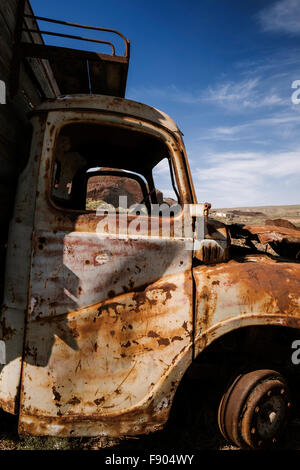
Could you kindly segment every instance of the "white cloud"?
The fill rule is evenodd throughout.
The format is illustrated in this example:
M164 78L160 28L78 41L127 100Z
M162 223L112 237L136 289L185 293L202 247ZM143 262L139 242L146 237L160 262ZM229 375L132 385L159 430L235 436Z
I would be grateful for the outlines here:
M218 104L224 105L241 103L249 100L252 94L253 90L258 86L259 78L250 79L237 82L228 82L219 84L215 88L209 87L207 91L207 95L205 99L209 101L212 101Z
M245 143L249 141L253 143L263 143L272 140L274 144L274 137L282 139L284 137L290 141L282 143L286 146L289 144L291 146L295 145L295 140L299 143L299 136L300 114L300 107L295 106L294 109L289 112L281 113L274 113L266 117L250 120L242 124L238 124L230 126L219 126L205 130L199 133L195 141L209 141L213 142L217 141L230 142L244 141Z
M246 108L258 109L264 107L271 107L284 105L288 102L280 96L275 88L269 86L269 81L260 77L252 77L247 79L227 82L219 84L215 87L210 86L207 90L204 100L231 110L237 110L239 111Z
M284 100L277 95L276 94L272 94L270 95L265 97L262 101L260 105L263 106L269 106L281 104L284 104Z
M213 203L213 207L222 207L256 205L273 204L284 204L293 203L292 199L299 193L298 184L300 177L300 148L291 152L268 153L258 152L219 152L203 155L202 161L207 165L202 168L198 168L194 171L197 194L200 201L206 200Z
M255 109L265 107L272 107L286 104L286 100L279 96L278 92L275 88L268 87L268 82L258 77L253 77L243 80L221 82L214 87L210 86L204 91L195 90L191 91L186 90L182 90L173 85L164 88L148 87L133 88L128 91L128 99L139 100L146 102L150 100L161 100L195 106L204 103L209 103L227 108L229 110L239 110L247 108Z
M296 35L300 34L300 15L299 0L279 0L272 5L262 10L258 15L258 19L260 23L263 30L270 32L279 32L291 34Z

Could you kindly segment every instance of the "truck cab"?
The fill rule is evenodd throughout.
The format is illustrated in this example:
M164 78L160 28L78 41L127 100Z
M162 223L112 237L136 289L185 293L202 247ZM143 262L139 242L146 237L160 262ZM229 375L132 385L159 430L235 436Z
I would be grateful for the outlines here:
M139 432L158 427L166 418L171 400L181 376L192 360L193 316L192 251L186 244L192 239L192 217L182 209L185 205L194 207L195 197L180 131L172 120L163 113L144 105L123 99L103 96L68 96L39 106L32 114L33 138L29 161L20 178L13 222L11 226L3 317L9 336L6 340L7 362L2 372L2 382L7 381L7 387L0 391L7 410L13 411L19 384L12 381L12 376L22 378L20 426L23 432L56 433L63 435ZM168 204L155 214L154 207L159 207L154 184L153 169L163 161L178 200L171 214ZM94 178L105 185L98 207L89 210L87 194ZM138 213L118 205L120 198L129 195L125 185L132 187L130 203L138 204ZM181 228L184 217L190 230L186 236L173 230L177 223ZM131 424L139 409L141 414L135 425ZM98 415L105 417L104 421L94 421ZM153 414L147 414L149 405L153 408ZM16 270L15 262L23 267Z

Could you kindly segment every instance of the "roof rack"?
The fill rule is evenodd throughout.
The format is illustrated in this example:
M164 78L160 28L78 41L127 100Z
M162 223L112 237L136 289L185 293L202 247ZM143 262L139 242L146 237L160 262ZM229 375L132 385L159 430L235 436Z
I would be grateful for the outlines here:
M46 59L50 65L58 87L57 95L62 95L78 93L95 94L101 94L121 97L125 96L130 53L130 42L118 31L112 29L96 27L41 17L25 13L25 0L19 0L18 16L16 24L14 47L14 55L12 71L11 93L13 97L18 91L21 62L27 58ZM112 42L101 39L97 39L45 30L39 28L37 21L42 22L107 33L117 36L123 40L125 48L124 55L116 55L115 46ZM67 38L111 47L111 53L94 52L49 45L44 44L43 35ZM31 42L24 42L24 35L31 38ZM39 41L34 40L34 35L39 35Z

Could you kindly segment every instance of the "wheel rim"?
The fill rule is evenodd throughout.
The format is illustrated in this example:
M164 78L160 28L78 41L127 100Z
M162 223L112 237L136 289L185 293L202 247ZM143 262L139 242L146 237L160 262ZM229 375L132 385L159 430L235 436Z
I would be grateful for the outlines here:
M259 370L238 376L222 397L218 413L218 421L221 432L226 439L237 446L251 448L259 448L276 445L281 434L286 426L291 405L287 384L278 372L270 370Z

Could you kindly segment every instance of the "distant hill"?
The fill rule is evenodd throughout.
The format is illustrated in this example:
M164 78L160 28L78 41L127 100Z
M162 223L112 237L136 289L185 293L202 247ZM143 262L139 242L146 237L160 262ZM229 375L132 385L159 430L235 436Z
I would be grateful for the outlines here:
M300 204L298 205L285 205L263 206L250 206L244 207L222 208L216 208L218 209L213 208L214 211L223 212L232 211L237 210L247 212L258 212L256 211L262 212L267 215L276 215L282 213L289 214L293 214L293 215L297 213L300 215Z
M241 207L212 209L211 214L216 218L222 220L226 219L233 223L249 223L256 225L265 224L265 221L269 219L283 219L287 220L296 226L300 227L300 204L298 205L258 206Z

